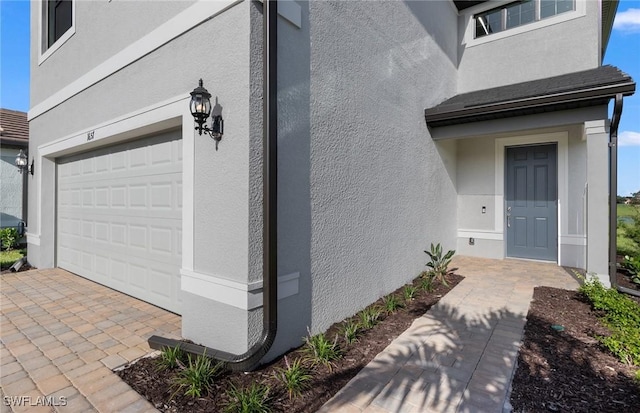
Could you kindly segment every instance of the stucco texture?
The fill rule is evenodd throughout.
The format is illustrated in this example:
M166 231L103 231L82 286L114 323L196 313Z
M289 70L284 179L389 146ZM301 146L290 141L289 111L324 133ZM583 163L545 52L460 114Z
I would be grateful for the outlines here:
M546 27L536 28L489 42L491 35L486 37L487 42L475 45L465 43L463 31L471 18L473 12L460 16L459 28L461 40L457 92L461 93L521 82L598 67L600 63L599 38L599 13L600 1L577 0L579 8L586 7L586 13L570 12L580 17Z
M456 220L455 177L448 172L443 159L428 133L423 116L424 109L455 93L456 38L446 35L447 26L456 24L456 15L447 2L310 2L311 45L311 143L310 147L311 231L312 332L322 331L332 323L352 314L416 276L425 266L426 256L422 251L432 242L443 243L445 249L454 247Z
M0 228L11 227L17 227L22 220L23 196L24 175L20 174L15 164L16 157L20 149L5 147L3 146L0 150L0 178L1 182L0 203Z

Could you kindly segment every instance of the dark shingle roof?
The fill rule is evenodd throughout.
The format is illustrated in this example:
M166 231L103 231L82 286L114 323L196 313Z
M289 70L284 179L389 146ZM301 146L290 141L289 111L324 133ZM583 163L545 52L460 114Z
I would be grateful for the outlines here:
M29 134L29 130L27 118L27 113L23 112L5 109L0 109L0 140L3 143L25 144L28 142Z
M635 84L632 78L615 67L607 65L584 71L488 89L457 95L432 108L425 110L425 117L430 126L442 126L549 111L605 104L618 93L629 95L635 92Z

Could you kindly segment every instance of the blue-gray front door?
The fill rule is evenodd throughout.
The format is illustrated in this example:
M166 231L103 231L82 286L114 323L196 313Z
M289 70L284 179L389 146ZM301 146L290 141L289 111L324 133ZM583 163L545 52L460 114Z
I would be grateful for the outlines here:
M532 259L557 261L557 179L556 144L543 145L512 147L506 148L506 158L505 223L507 247L507 256Z

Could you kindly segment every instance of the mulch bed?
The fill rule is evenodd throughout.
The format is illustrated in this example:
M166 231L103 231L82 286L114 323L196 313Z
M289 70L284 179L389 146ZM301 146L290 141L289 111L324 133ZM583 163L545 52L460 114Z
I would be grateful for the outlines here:
M640 384L634 381L635 368L622 363L600 346L594 336L608 334L608 330L601 325L590 305L578 292L546 287L537 287L534 292L534 299L529 310L523 342L518 359L518 367L514 377L511 401L515 412L623 412L640 411ZM551 325L562 325L565 331L555 331Z
M633 283L631 280L631 276L627 270L621 267L621 264L625 258L619 254L617 257L617 265L618 263L617 270L616 279L618 285L629 289L640 292L640 284Z
M163 412L217 412L222 411L228 400L225 392L232 384L238 387L245 387L255 382L261 382L270 386L270 406L274 412L315 412L336 393L370 361L411 325L414 319L422 315L434 305L445 294L461 281L463 277L452 273L448 278L448 287L438 284L433 292L429 293L419 289L415 299L407 303L406 307L383 317L382 321L372 329L363 333L356 344L347 345L339 334L342 323L336 323L327 331L326 336L332 340L338 334L338 342L343 354L330 370L323 366L313 367L313 378L309 389L299 397L290 400L287 392L275 376L276 369L285 367L285 362L283 357L250 373L226 373L217 380L214 387L206 397L196 399L176 394L173 383L174 371L158 371L155 360L150 358L142 359L118 372L119 376L139 393L145 397L158 409ZM300 349L289 352L286 356L291 361L303 356ZM403 303L402 288L394 292ZM415 279L414 286L419 287L419 279ZM383 304L380 299L375 305Z

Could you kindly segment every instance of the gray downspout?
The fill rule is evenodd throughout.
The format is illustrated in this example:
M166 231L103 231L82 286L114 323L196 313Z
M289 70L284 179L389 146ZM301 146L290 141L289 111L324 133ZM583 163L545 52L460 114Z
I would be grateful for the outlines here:
M180 346L183 351L198 355L205 354L210 357L225 363L229 369L237 371L248 371L254 369L272 346L277 332L277 0L263 0L263 147L263 329L260 339L245 353L238 355L202 346L157 336L151 336L147 342L152 349L160 350L164 348Z

